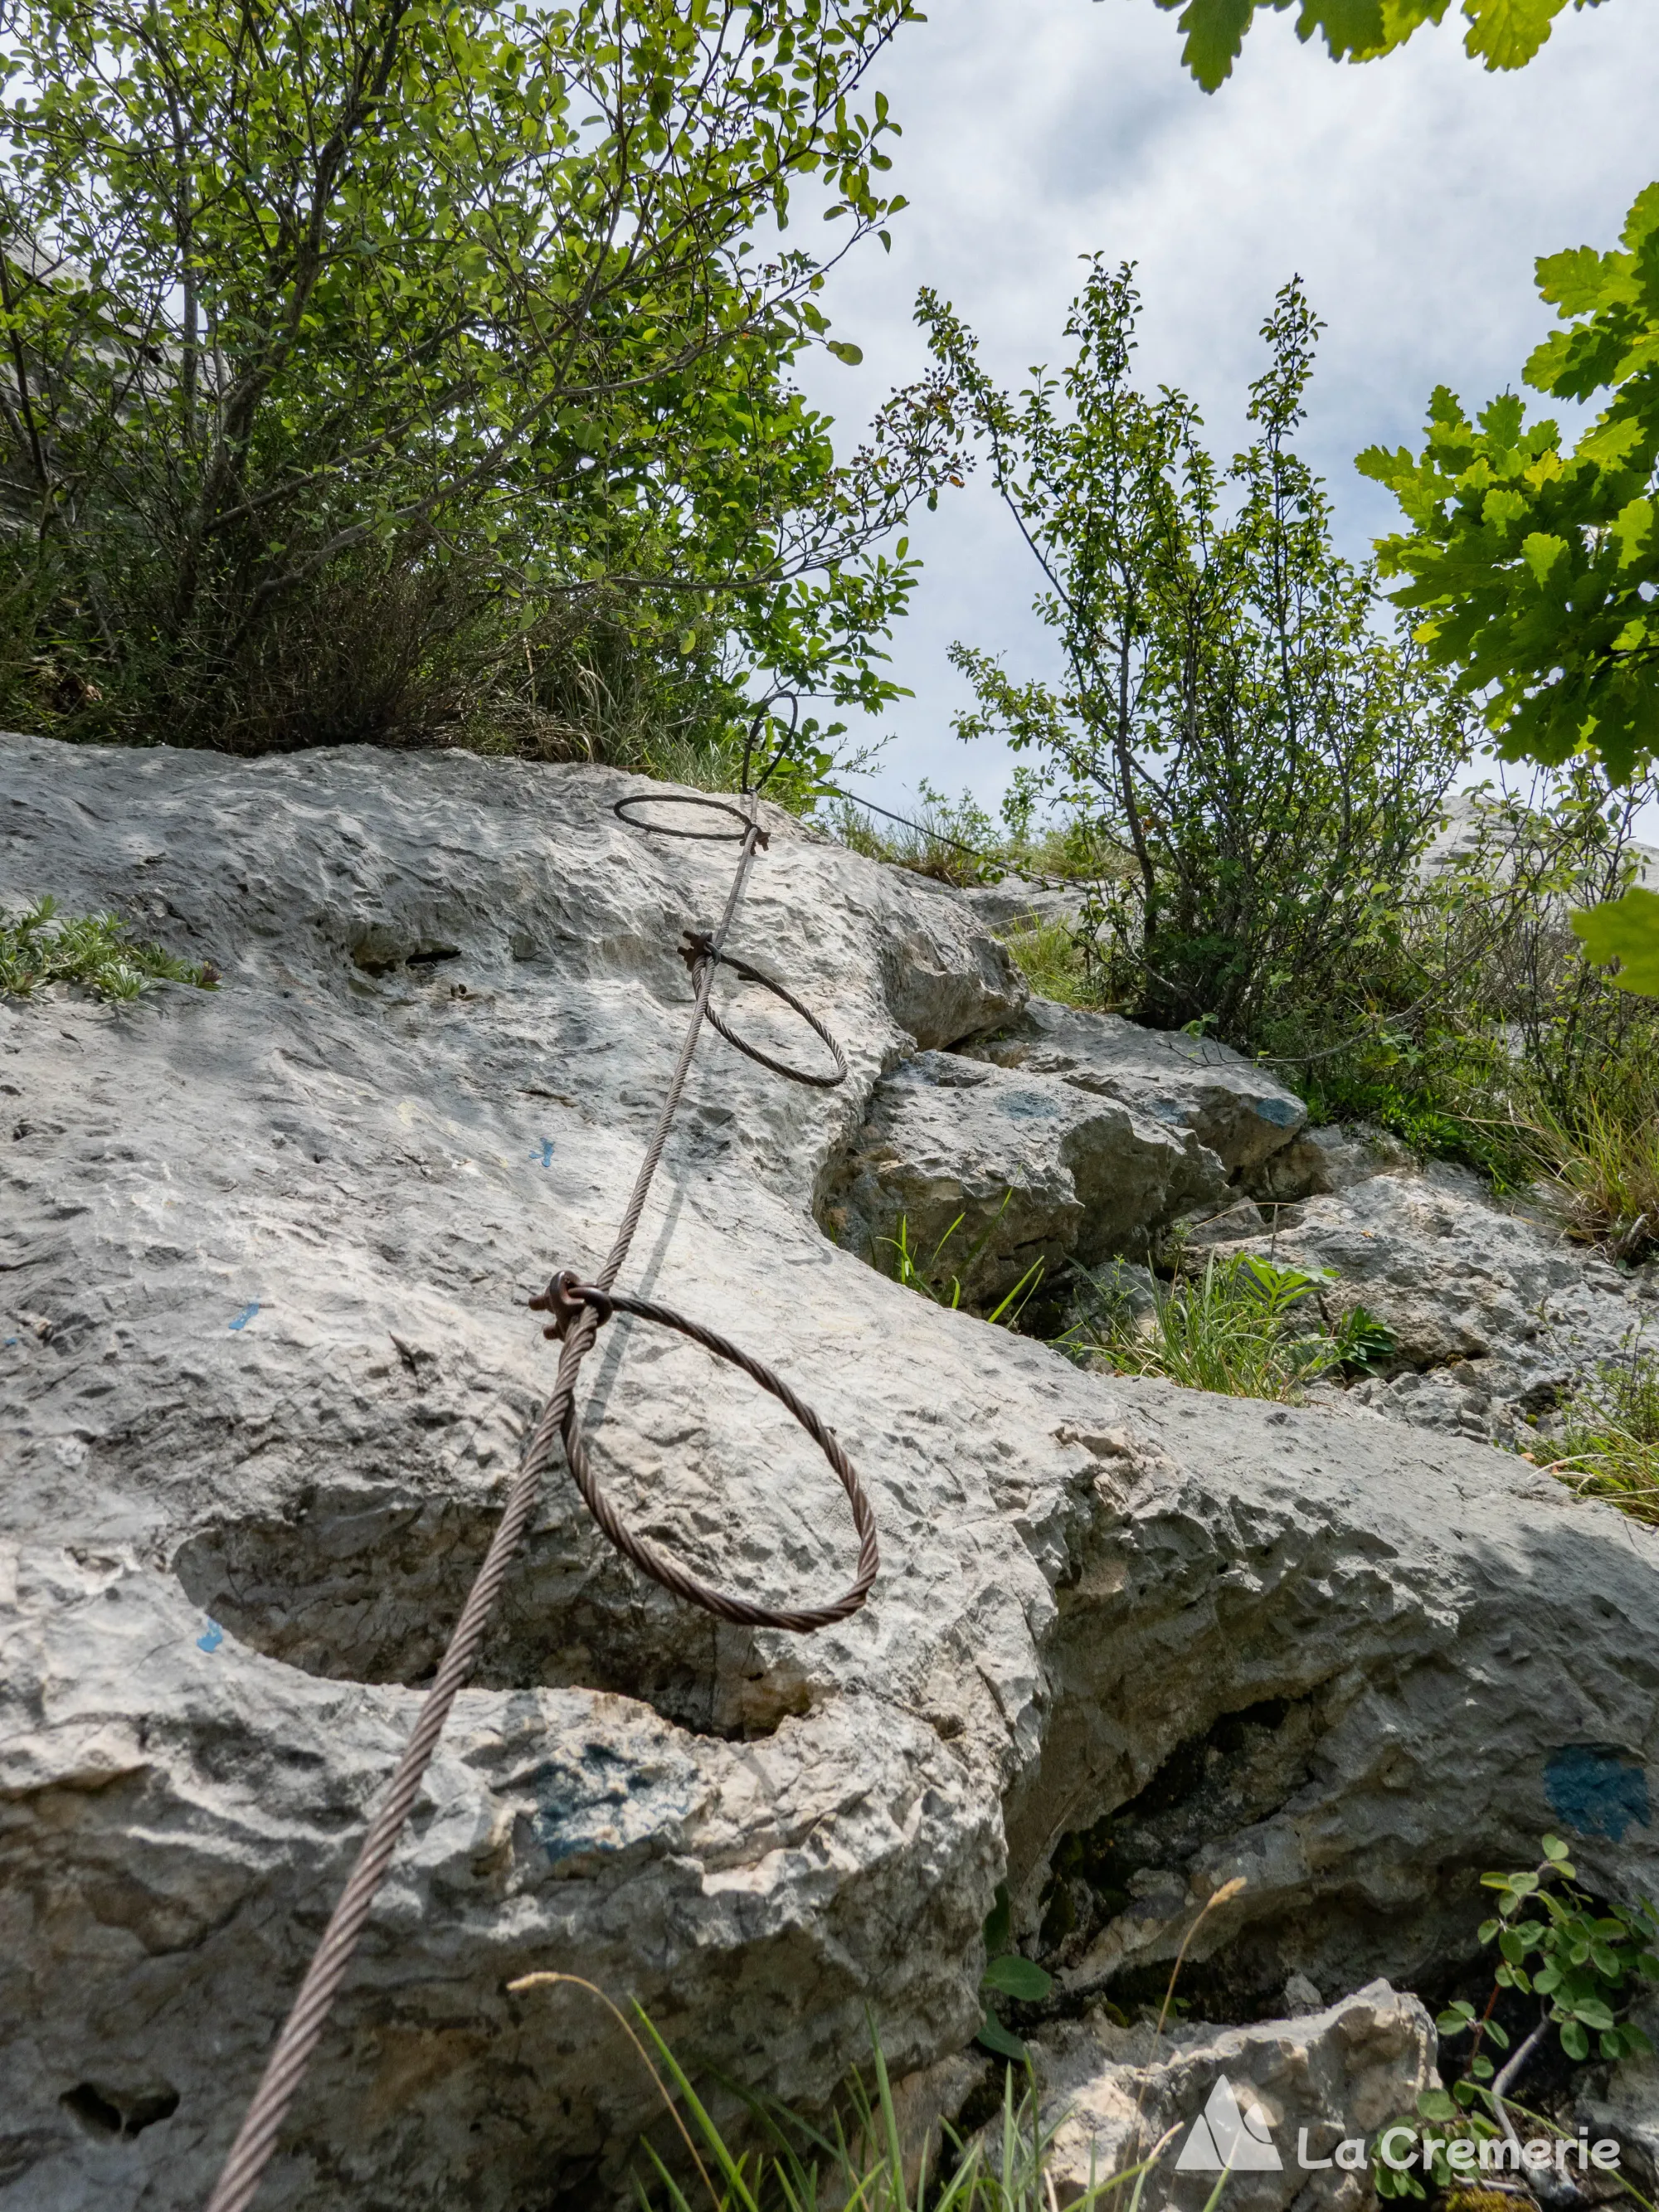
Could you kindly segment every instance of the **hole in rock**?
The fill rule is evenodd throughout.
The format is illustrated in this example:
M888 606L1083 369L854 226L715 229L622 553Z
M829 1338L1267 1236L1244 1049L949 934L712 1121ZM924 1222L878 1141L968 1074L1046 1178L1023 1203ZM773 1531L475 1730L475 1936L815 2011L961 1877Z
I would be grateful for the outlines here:
M1206 1845L1223 1841L1278 1812L1310 1778L1320 1725L1315 1699L1267 1699L1218 1717L1206 1731L1176 1746L1139 1795L1092 1823L1064 1835L1052 1854L1049 1877L1042 1896L1039 1953L1053 1966L1077 1965L1122 1913L1155 1913L1165 1899L1171 1915L1183 1911L1191 1863ZM1239 2020L1273 2015L1285 1980L1274 1930L1250 1929L1223 1954L1183 1970L1182 1992L1206 2018ZM1166 1960L1141 1970L1130 1966L1113 1977L1107 1994L1121 2007L1161 2001L1169 1978Z
M179 2094L169 2087L131 2093L101 2088L90 2082L82 2082L63 2094L60 2103L88 2132L98 2138L132 2140L147 2127L170 2116L179 2107Z
M313 1492L291 1516L252 1517L211 1527L188 1541L173 1558L173 1569L192 1603L244 1644L274 1659L328 1678L421 1686L430 1680L498 1522L501 1503L341 1490ZM647 1704L669 1722L696 1733L738 1739L769 1735L787 1716L808 1711L811 1694L792 1639L768 1638L764 1654L752 1634L673 1599L611 1552L566 1480L549 1504L553 1523L532 1529L509 1569L471 1683L483 1688L581 1687L619 1693ZM715 1528L707 1559L685 1532L619 1494L617 1502L640 1528L712 1579L772 1598L775 1575L760 1589L727 1532ZM807 1566L805 1587L836 1589L848 1577L826 1581Z

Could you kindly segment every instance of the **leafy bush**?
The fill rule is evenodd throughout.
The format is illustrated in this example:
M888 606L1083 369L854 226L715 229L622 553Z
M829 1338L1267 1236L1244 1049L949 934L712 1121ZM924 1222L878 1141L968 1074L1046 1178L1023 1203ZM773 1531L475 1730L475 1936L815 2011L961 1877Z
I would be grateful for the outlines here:
M1339 1371L1360 1371L1392 1356L1393 1342L1384 1327L1361 1305L1349 1310L1333 1328L1308 1301L1316 1300L1325 1279L1251 1255L1212 1255L1196 1276L1182 1275L1166 1286L1153 1283L1151 1314L1138 1319L1119 1278L1083 1271L1082 1310L1061 1342L1073 1354L1121 1373L1155 1376L1187 1387L1225 1395L1296 1402L1309 1382Z
M1292 1007L1263 1023L1261 1040L1317 1119L1375 1120L1422 1152L1462 1160L1509 1189L1544 1179L1576 1232L1633 1256L1659 1224L1659 1007L1620 990L1568 927L1574 906L1612 895L1633 872L1636 819L1654 788L1646 780L1618 793L1590 763L1550 781L1534 804L1480 795L1464 848L1402 902L1404 925L1396 950L1358 968L1350 994L1325 1011Z
M1044 587L1036 606L1060 642L1066 673L1060 686L1015 678L984 652L959 643L951 658L974 685L978 705L957 722L964 738L999 732L1041 762L1036 783L1068 811L1091 849L1114 856L1091 884L1091 933L1107 998L1157 1028L1194 1024L1246 1049L1259 1046L1267 1015L1346 1001L1355 967L1399 945L1415 863L1439 823L1442 797L1467 749L1467 718L1406 633L1380 635L1371 572L1344 562L1331 546L1329 501L1289 441L1303 417L1318 325L1296 283L1282 291L1264 331L1273 359L1250 391L1256 441L1225 469L1203 447L1196 409L1177 391L1146 397L1131 378L1139 302L1130 271L1095 261L1066 328L1077 348L1060 380L1042 374L1016 402L981 368L975 337L944 302L925 292L917 313L988 453L995 484L1041 564Z
M1497 1911L1479 1929L1479 1942L1498 1951L1492 1991L1483 2011L1460 1999L1437 2020L1445 2071L1449 2045L1470 2038L1461 2077L1449 2088L1425 2092L1417 2100L1416 2118L1432 2125L1412 2130L1418 2144L1431 2136L1437 2144L1427 2162L1430 2179L1439 2190L1469 2182L1447 2158L1452 2143L1482 2145L1516 2133L1508 2109L1526 2069L1553 2027L1565 2057L1581 2063L1592 2052L1608 2061L1652 2050L1646 2034L1624 2017L1642 1979L1659 1981L1659 1915L1644 1901L1627 1909L1601 1909L1577 1884L1566 1844L1547 1834L1540 1863L1530 1869L1482 1875L1482 1886L1496 1893ZM1384 2199L1426 2195L1415 2173L1382 2160L1379 2148L1372 2168L1377 2191ZM1494 2014L1504 1992L1538 2001L1536 2021L1512 2051L1510 2033Z
M337 741L468 742L501 720L541 751L562 721L600 746L609 706L649 700L716 737L752 667L834 699L873 706L893 695L877 647L915 574L906 549L874 550L940 471L952 434L937 378L892 399L859 452L842 460L791 371L809 345L856 358L818 305L828 262L883 228L903 202L881 193L892 119L866 77L910 11L908 0L793 0L740 17L668 0L358 9L342 0L272 0L253 38L235 0L23 0L6 12L0 151L0 713L71 738L210 744L241 753ZM823 252L778 238L794 194L842 218Z
M134 939L128 926L114 915L59 918L54 899L45 896L31 908L9 918L0 915L0 992L26 997L40 986L60 981L78 984L106 1000L133 1000L149 983L167 980L211 990L220 979L211 963L193 963L169 954L154 944Z

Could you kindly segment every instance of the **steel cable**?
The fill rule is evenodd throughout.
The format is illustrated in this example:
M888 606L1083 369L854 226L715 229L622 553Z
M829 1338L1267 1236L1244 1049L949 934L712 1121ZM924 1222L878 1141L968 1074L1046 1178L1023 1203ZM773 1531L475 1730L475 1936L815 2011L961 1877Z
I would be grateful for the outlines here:
M574 1315L562 1315L562 1348L554 1387L532 1434L495 1532L385 1796L371 1819L356 1861L304 1977L206 2208L206 2212L247 2212L319 2042L456 1698L472 1671L505 1577L534 1510L556 1443L565 1445L574 1478L596 1521L617 1548L679 1595L724 1618L807 1632L845 1618L862 1605L879 1568L874 1516L847 1455L816 1414L773 1372L706 1328L647 1302L609 1296L629 1253L690 1072L725 942L741 902L756 851L768 841L759 823L757 790L750 793L738 864L721 919L694 966L694 1004L679 1056L613 1243L593 1285L581 1285ZM601 1308L622 1310L678 1330L744 1370L787 1407L823 1451L848 1494L860 1543L858 1574L848 1589L828 1606L790 1612L757 1607L705 1584L626 1527L591 1474L573 1395L578 1370L597 1334ZM842 1061L839 1048L809 1013L806 1018ZM560 1277L536 1304L547 1310Z

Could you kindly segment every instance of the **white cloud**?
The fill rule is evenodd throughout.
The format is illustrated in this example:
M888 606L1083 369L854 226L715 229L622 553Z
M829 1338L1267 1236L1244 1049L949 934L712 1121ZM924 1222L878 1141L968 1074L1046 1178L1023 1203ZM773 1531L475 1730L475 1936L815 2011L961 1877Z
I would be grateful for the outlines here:
M925 354L909 316L916 288L927 283L951 299L980 335L988 364L1006 380L1062 356L1061 326L1084 253L1136 260L1146 304L1139 362L1148 380L1181 384L1200 402L1216 444L1230 452L1242 432L1243 389L1262 364L1257 330L1279 284L1299 272L1328 326L1304 448L1329 481L1343 544L1356 553L1394 518L1391 501L1351 468L1358 449L1413 439L1431 388L1443 380L1474 402L1511 383L1549 319L1533 289L1534 257L1570 244L1611 245L1634 194L1659 172L1651 119L1659 104L1659 46L1640 0L1565 15L1537 61L1516 75L1491 76L1462 55L1460 27L1449 22L1379 64L1336 67L1319 46L1301 46L1286 16L1258 19L1234 78L1212 98L1184 77L1172 18L1139 0L938 0L929 21L906 30L876 76L904 129L890 181L913 202L894 226L892 255L861 252L831 280L836 333L865 347L862 369L816 362L810 386L850 441L887 388L920 373ZM897 675L916 694L873 726L896 732L879 786L890 795L922 776L994 796L1006 779L1000 749L961 747L947 724L964 690L944 658L953 636L1008 653L1011 668L1048 666L1048 640L1030 612L1034 571L981 481L912 526L927 572L893 649Z

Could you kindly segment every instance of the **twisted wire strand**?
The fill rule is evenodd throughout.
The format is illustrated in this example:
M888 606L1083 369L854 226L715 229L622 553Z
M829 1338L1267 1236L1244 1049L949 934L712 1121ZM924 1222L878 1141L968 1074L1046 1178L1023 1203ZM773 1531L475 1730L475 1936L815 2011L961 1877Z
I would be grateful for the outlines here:
M580 1364L594 1341L599 1320L586 1304L564 1340L553 1389L534 1429L489 1547L386 1794L370 1820L356 1864L319 1943L209 2201L206 2212L247 2212L322 2033L454 1702L475 1666L494 1605L534 1509L555 1439L563 1440ZM701 962L690 1018L670 1084L611 1249L594 1286L608 1293L627 1258L690 1069L724 943L742 900L757 848L766 841L752 793L741 851L724 910L710 941L714 957ZM867 1503L839 1446L787 1387L720 1339L675 1317L667 1321L748 1370L784 1402L821 1444L848 1490L861 1540L859 1581L823 1614L826 1621L842 1618L862 1602L876 1570L873 1524ZM641 1540L629 1536L595 1483L588 1502L611 1540L638 1559ZM699 1603L738 1604L687 1578L678 1585L661 1571L656 1577ZM653 1553L665 1571L683 1576L676 1564ZM667 1310L650 1309L641 1317L664 1318ZM579 1425L572 1431L585 1464ZM821 1625L803 1613L801 1626Z
M584 1502L615 1548L672 1593L733 1624L809 1633L845 1620L861 1607L879 1570L879 1552L873 1511L850 1460L823 1419L772 1369L704 1325L654 1302L601 1292L594 1286L570 1283L565 1296L582 1300L597 1323L616 1310L677 1331L742 1370L781 1404L820 1448L848 1494L860 1547L856 1577L845 1592L827 1604L806 1608L771 1607L741 1598L700 1580L672 1556L629 1529L592 1471L574 1395L567 1398L559 1429L567 1460Z
M711 1000L708 1008L708 1024L739 1052L785 1079L809 1087L827 1089L836 1087L848 1078L848 1066L838 1041L814 1012L776 980L738 958L715 950L710 939L698 933L688 932L680 954L695 976L702 963L722 964L740 979L759 984L792 1009L827 1047L836 1065L833 1073L797 1068L753 1045L730 1027Z

